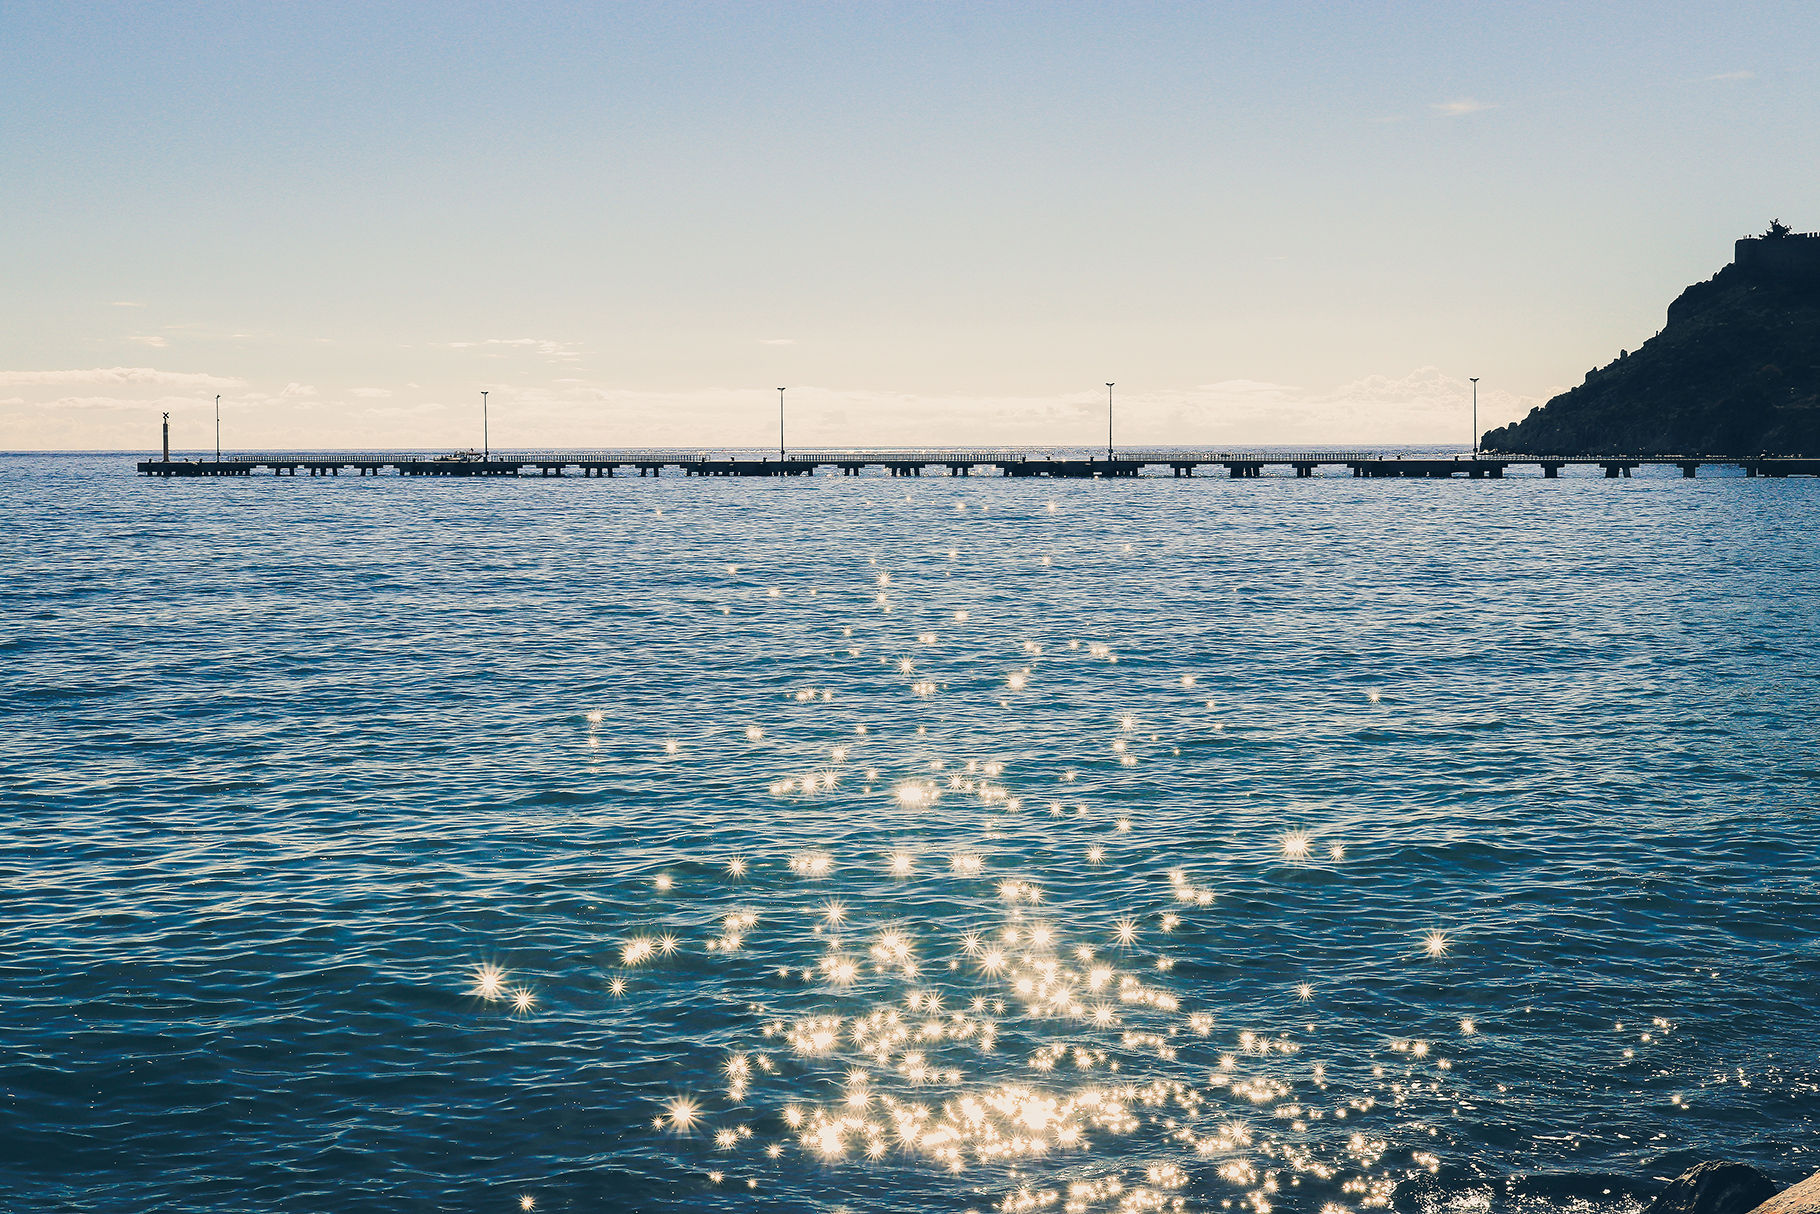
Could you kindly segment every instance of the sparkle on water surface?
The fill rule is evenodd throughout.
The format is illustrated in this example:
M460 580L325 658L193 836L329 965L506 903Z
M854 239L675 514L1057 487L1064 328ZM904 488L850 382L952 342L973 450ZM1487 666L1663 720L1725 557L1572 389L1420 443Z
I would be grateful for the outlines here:
M1816 1088L1815 683L1815 483L1731 479L1450 483L885 481L139 482L108 461L10 462L6 777L10 979L13 1188L51 1206L100 1190L118 1207L290 1204L391 1209L402 1196L459 1209L1274 1211L1632 1208L1653 1181L1703 1157L1745 1157L1793 1180L1820 1143L1798 1111Z

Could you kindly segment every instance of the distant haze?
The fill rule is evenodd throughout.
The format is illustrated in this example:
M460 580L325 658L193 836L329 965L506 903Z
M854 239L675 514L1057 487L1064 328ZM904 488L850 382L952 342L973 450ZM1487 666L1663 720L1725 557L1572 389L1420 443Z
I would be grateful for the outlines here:
M1074 4L8 5L0 17L7 116L0 154L7 326L0 333L0 448L150 450L167 409L178 448L211 447L217 392L225 447L478 446L485 388L494 446L764 444L776 441L777 385L787 385L791 445L1104 442L1106 381L1115 381L1119 444L1470 442L1469 376L1480 376L1480 430L1511 420L1655 332L1673 295L1728 262L1733 240L1779 217L1802 231L1820 226L1820 27L1809 4Z

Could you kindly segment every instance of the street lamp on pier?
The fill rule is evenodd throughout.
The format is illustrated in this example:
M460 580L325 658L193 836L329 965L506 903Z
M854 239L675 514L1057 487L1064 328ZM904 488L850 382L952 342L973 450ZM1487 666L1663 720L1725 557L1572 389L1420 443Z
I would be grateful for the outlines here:
M1108 389L1108 444L1107 451L1109 464L1113 458L1113 392L1114 383L1108 382L1106 385Z
M785 407L784 398L785 388L781 386L777 389L779 393L779 443L780 463L785 462Z
M1480 377L1469 377L1472 384L1472 416L1473 420L1472 435L1472 452L1476 460L1479 453L1479 436L1477 424L1477 384Z
M488 390L482 390L481 394L483 399L483 462L490 462L490 442L488 412Z

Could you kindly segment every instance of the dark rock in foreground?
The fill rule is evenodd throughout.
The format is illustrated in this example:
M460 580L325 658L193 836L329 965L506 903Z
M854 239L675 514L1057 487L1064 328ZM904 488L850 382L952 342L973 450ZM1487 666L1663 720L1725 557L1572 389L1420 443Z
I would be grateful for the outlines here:
M1736 260L1708 281L1691 286L1669 306L1667 325L1658 335L1604 367L1590 371L1582 385L1556 397L1521 421L1484 434L1481 445L1486 452L1537 455L1820 455L1820 236L1790 234L1778 224L1769 236L1738 241Z
M1777 1194L1777 1185L1755 1167L1733 1162L1707 1162L1690 1169L1675 1180L1644 1210L1642 1214L1749 1214Z

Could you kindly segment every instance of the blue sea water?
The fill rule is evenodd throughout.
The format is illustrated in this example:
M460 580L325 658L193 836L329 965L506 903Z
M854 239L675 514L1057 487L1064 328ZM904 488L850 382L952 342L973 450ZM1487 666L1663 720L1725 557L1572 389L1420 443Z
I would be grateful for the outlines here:
M1654 475L1489 481L888 479L682 480L136 479L125 456L0 459L4 609L0 616L0 1186L13 1210L1235 1211L1633 1209L1660 1181L1705 1158L1742 1158L1788 1183L1820 1168L1820 812L1816 812L1820 481Z

